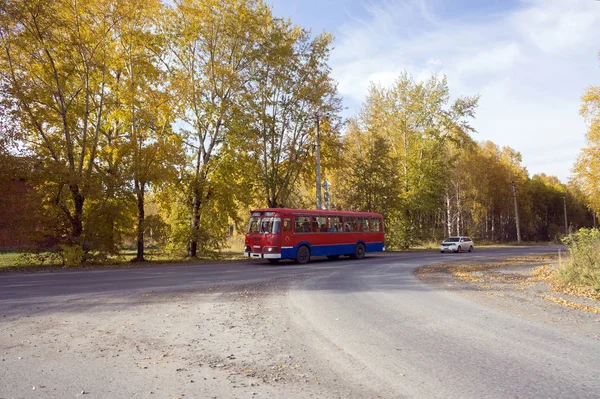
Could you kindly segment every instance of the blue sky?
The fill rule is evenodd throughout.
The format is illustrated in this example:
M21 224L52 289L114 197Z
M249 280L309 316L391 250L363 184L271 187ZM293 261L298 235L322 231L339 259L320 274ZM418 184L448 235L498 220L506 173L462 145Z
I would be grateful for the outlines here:
M482 95L474 124L478 132L473 135L476 140L490 140L501 146L507 145L520 152L530 174L543 173L554 175L567 182L579 151L585 144L586 124L579 114L580 98L587 87L600 84L600 0L382 0L268 0L277 16L290 18L296 23L317 33L328 31L336 37L331 65L349 116L357 112L364 99L370 81L388 85L404 70L418 79L426 78L433 72L447 75L452 95Z

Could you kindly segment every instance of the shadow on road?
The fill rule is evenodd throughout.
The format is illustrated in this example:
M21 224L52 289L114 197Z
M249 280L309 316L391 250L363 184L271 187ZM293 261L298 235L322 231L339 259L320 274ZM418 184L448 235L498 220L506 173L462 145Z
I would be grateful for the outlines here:
M472 253L450 254L443 255L435 252L396 252L371 255L362 260L341 259L333 261L323 258L317 258L305 265L299 265L289 261L282 261L277 266L260 261L240 261L225 263L211 263L156 266L140 268L63 271L48 273L15 273L0 275L0 317L10 315L35 313L41 311L65 311L70 309L82 311L93 308L123 306L138 302L145 295L184 295L189 293L224 292L248 285L258 285L269 281L268 289L272 292L289 290L289 283L293 281L327 276L329 283L326 289L332 292L398 290L428 290L435 289L414 278L413 271L416 267L439 262L458 261L483 257L487 260L494 258L554 252L553 247L515 247L511 248L490 248ZM319 289L319 285L311 284L309 289ZM339 275L339 285L334 282Z

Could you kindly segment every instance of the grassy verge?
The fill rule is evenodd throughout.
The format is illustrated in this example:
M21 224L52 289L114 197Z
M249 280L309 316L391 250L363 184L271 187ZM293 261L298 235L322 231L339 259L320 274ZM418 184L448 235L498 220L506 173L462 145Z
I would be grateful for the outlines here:
M243 239L230 239L222 249L198 258L187 258L184 254L177 255L164 251L159 248L146 248L145 253L145 262L130 262L136 255L136 249L123 249L117 254L87 261L81 265L67 268L71 269L114 268L154 266L165 264L189 264L216 261L227 261L244 259L243 254ZM23 271L48 271L62 269L67 269L59 258L49 253L34 254L15 252L2 252L0 256L0 272Z
M450 274L455 278L464 282L480 284L479 288L488 290L490 281L511 283L520 286L530 286L540 281L548 284L550 291L556 294L563 294L574 298L576 297L600 301L600 291L581 278L580 273L573 270L574 260L568 256L552 255L529 256L509 258L500 262L483 262L479 259L465 262L444 262L421 267L415 270L415 275L425 281L428 277L439 273ZM593 312L600 314L600 308L591 307L561 298L557 298L547 295L535 295L539 297L565 306ZM530 275L518 275L511 273L504 275L496 273L492 269L511 267L521 265L532 265ZM585 251L585 256L589 259L589 252Z
M38 257L28 256L27 254L16 252L6 252L4 253L0 253L0 271L24 268L43 269L57 267L62 265L56 260L49 260L47 261L41 260L50 254L42 253Z

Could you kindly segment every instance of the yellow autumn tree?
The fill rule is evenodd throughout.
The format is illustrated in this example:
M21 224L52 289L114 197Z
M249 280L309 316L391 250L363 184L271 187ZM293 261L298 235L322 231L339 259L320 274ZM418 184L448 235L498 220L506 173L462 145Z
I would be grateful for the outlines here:
M588 124L588 131L586 135L587 143L587 147L583 148L580 153L573 169L574 175L574 181L580 186L592 209L596 215L600 216L600 86L596 86L588 89L582 97L582 106L580 112Z
M75 248L71 253L79 254L75 262L80 261L82 251L86 246L84 232L84 212L86 201L99 183L95 163L100 147L100 132L110 106L107 101L109 86L114 77L110 72L110 65L115 62L114 29L122 20L113 0L83 0L75 2L63 0L7 0L2 2L0 17L0 73L8 85L7 92L16 102L22 114L19 121L23 132L23 140L38 160L38 167L43 173L43 193L49 207L61 214L68 231L66 241Z
M179 241L187 237L187 251L189 257L196 257L199 249L206 247L206 242L214 242L219 234L226 231L228 214L213 211L221 208L236 192L226 190L232 183L217 181L222 174L218 169L228 164L227 157L234 153L239 142L242 126L239 122L240 106L246 83L258 73L257 63L264 49L265 33L273 22L270 8L261 0L177 0L169 9L161 26L165 36L168 50L163 58L165 67L169 72L169 87L177 101L175 109L177 117L183 127L180 131L188 156L188 164L183 177L185 190L182 200L188 210L188 222L179 221L178 226L187 226L187 232L178 232ZM229 209L231 215L235 214L235 210Z

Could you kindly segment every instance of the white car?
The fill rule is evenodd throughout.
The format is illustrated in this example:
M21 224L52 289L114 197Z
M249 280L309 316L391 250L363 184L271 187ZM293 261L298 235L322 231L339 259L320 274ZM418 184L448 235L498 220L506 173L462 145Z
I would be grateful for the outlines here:
M465 251L472 252L474 248L474 244L470 237L466 236L456 236L454 237L449 237L442 242L439 249L441 253L448 252L458 252Z

